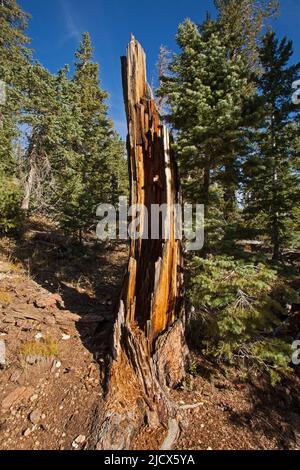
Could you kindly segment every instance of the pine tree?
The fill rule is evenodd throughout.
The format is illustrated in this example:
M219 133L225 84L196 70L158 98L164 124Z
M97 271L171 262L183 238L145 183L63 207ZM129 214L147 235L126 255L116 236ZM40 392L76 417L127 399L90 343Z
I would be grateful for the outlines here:
M69 79L69 70L67 66L54 76L37 63L32 64L27 68L26 85L23 95L24 104L21 122L26 125L28 137L25 154L22 164L23 172L26 176L24 186L25 190L22 207L26 212L38 212L53 218L67 231L81 235L83 231L91 228L95 222L96 206L102 202L116 202L117 196L123 192L123 183L126 179L126 163L124 157L124 146L114 131L112 124L107 115L107 108L105 101L107 94L100 88L98 75L99 71L98 65L92 62L92 48L89 35L85 34L79 50L76 54L76 70L73 78Z
M279 0L215 0L214 2L218 12L218 19L219 25L224 35L227 45L230 58L237 56L242 55L249 69L255 72L260 68L259 59L259 48L262 37L264 26L268 23L269 19L277 14L279 7Z
M264 28L272 17L277 13L279 5L277 0L215 0L215 5L218 11L217 25L223 37L229 59L233 62L242 60L244 64L244 69L240 69L248 83L244 91L245 95L245 107L241 117L239 136L236 131L226 139L223 146L224 154L224 167L220 174L220 179L224 192L224 211L225 219L231 223L237 221L238 213L237 195L241 188L242 176L241 168L243 160L247 152L251 135L251 128L255 127L255 123L259 120L261 112L261 101L257 95L256 77L261 71L261 65L259 59L259 48Z
M185 197L190 196L193 202L201 202L205 203L206 233L208 232L210 223L214 224L214 220L218 220L219 226L225 224L221 219L224 212L224 200L223 187L219 185L228 155L223 145L240 140L241 126L245 105L245 96L247 96L248 79L244 70L244 63L241 57L236 57L232 61L228 56L228 52L223 36L216 23L209 20L200 28L187 19L179 28L177 39L178 44L181 49L180 54L175 55L170 67L171 74L162 78L162 84L160 94L167 96L170 109L169 120L177 131L176 149L180 160L180 168L183 179Z
M78 147L82 138L82 131L80 122L81 116L80 106L77 102L77 92L75 84L68 77L69 69L66 65L57 75L52 75L39 64L33 64L28 74L28 88L26 92L26 103L24 111L23 121L30 130L26 147L26 152L23 162L24 172L27 176L25 184L25 193L22 206L24 210L36 211L52 217L58 217L58 207L63 201L61 192L64 185L62 181L62 175L68 166L72 167L77 159L76 146Z
M55 122L62 117L62 111L58 112L57 97L55 86L55 77L38 63L33 63L28 69L26 79L26 88L24 91L24 104L22 118L22 123L27 125L27 140L25 152L22 163L22 170L24 182L24 197L22 203L22 209L27 212L37 206L41 209L44 203L42 195L43 189L43 183L48 179L50 171L50 156L51 148L50 141L54 139Z
M27 47L29 40L25 34L28 17L17 4L15 0L3 0L0 4L0 80L5 83L6 91L6 104L0 108L0 165L5 172L14 172L15 166L15 161L12 142L17 135L17 128L16 113L20 110L22 102L22 89L24 82L26 71L30 57L30 53Z
M92 61L93 51L89 34L85 32L79 49L76 53L75 74L70 86L77 117L76 124L81 129L77 137L73 139L73 143L68 149L63 160L56 170L61 196L58 200L57 204L59 208L61 225L67 230L78 233L81 240L83 231L90 230L95 224L96 207L101 203L109 202L122 192L121 181L125 170L124 147L114 131L112 123L107 114L108 109L106 103L107 93L101 89L99 79L99 66Z
M262 47L260 51L260 58L264 72L258 80L258 86L263 99L264 115L252 147L252 153L247 162L245 168L248 179L246 184L247 204L247 210L251 217L256 216L260 218L264 232L268 234L272 242L273 250L273 260L279 260L280 250L288 240L295 207L299 202L299 173L296 168L297 142L299 131L295 122L295 106L292 102L292 83L298 78L300 70L300 63L293 65L288 65L293 53L292 42L285 38L279 41L276 37L274 32L268 32L264 38Z
M18 128L20 112L23 105L23 90L26 79L26 75L31 55L28 48L29 40L25 34L27 25L28 17L19 6L15 0L1 0L0 5L0 80L5 91L6 99L4 104L0 104L0 187L1 185L0 198L1 213L0 220L0 229L7 230L16 226L18 217L18 208L20 203L21 191L17 169L17 159L15 154L14 141L20 133Z

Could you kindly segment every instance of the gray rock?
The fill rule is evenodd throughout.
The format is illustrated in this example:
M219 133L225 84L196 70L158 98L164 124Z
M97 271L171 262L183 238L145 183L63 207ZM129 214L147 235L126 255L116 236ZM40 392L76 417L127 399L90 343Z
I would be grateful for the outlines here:
M73 441L72 446L76 451L81 445L83 445L84 444L86 440L86 436L82 435L80 435Z
M4 368L6 364L6 348L4 340L0 340L0 368Z
M41 413L40 411L36 409L37 410L32 411L29 416L29 418L31 422L31 423L35 425L39 423L41 419Z
M27 429L23 432L23 436L25 437L29 437L31 433L31 429L27 428L29 429Z

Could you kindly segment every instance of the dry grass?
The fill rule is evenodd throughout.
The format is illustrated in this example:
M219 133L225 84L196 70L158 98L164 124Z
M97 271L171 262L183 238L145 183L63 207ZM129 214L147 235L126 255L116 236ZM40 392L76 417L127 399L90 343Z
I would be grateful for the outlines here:
M5 305L9 305L12 299L11 295L8 293L4 291L0 290L0 304Z
M27 342L22 346L21 351L22 356L27 357L43 357L45 358L50 357L57 356L58 352L58 343L50 338L47 338L41 341L31 341Z

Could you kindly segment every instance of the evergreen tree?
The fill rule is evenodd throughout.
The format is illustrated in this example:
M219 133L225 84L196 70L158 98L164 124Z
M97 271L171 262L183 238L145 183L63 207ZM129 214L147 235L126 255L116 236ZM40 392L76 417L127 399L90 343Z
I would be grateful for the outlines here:
M241 130L239 134L235 133L228 135L224 142L223 148L224 154L224 166L220 174L222 186L224 190L224 203L225 219L229 222L236 222L238 217L237 195L242 181L241 164L247 152L251 135L251 128L255 127L256 123L260 118L262 102L257 95L256 77L261 72L261 65L259 59L259 48L264 28L269 20L278 10L278 0L215 0L215 5L218 11L217 25L222 34L228 57L232 62L243 60L244 68L240 70L249 83L245 90L245 98L249 100L243 112L239 125Z
M180 160L181 174L183 178L185 197L191 197L194 202L201 202L205 204L206 231L216 232L215 221L224 226L222 219L224 212L224 191L220 181L231 150L225 148L229 142L236 144L244 133L241 127L243 121L246 102L245 98L248 94L248 79L245 73L244 63L241 57L235 57L234 61L229 58L224 38L216 23L209 20L200 29L188 19L179 28L177 39L178 44L181 49L180 54L174 56L170 69L171 74L162 78L162 85L160 89L160 94L167 96L170 111L169 120L177 131L176 149Z
M124 147L114 132L112 123L108 117L106 103L107 93L101 89L99 81L99 66L92 61L93 51L89 34L85 32L79 49L76 53L75 73L70 89L74 100L73 105L77 111L77 124L81 130L73 140L73 145L68 148L65 157L57 167L58 188L61 196L58 202L61 225L66 229L78 233L81 239L83 231L91 229L95 224L96 207L101 203L110 201L123 191L119 181L125 168Z
M92 62L92 48L89 35L85 34L79 50L76 54L76 68L73 80L69 78L69 70L67 66L56 75L50 73L36 62L27 68L26 81L23 97L22 123L26 125L28 135L25 155L22 161L22 168L25 175L25 187L22 209L41 213L56 219L65 230L81 235L83 231L91 228L95 222L96 207L102 202L116 202L117 196L123 192L123 184L126 179L126 163L124 158L124 146L114 131L112 124L107 115L107 108L105 101L107 94L100 88L98 75L99 71L98 65Z
M26 87L24 91L24 104L22 118L22 122L26 127L27 140L25 154L22 161L22 171L24 182L24 197L22 203L22 210L27 211L37 206L41 209L44 204L43 191L43 184L49 178L51 161L51 144L55 139L55 125L58 119L61 123L62 111L58 105L59 101L59 97L56 93L55 82L55 77L38 63L36 63L27 68Z
M279 0L215 0L214 2L219 14L218 18L218 22L226 40L228 51L230 58L237 56L242 55L247 65L249 70L256 72L259 67L259 48L262 37L264 27L269 19L277 13L279 8Z
M23 204L23 209L39 212L57 218L65 201L62 194L65 184L67 185L70 176L66 174L64 182L64 176L68 168L74 168L78 156L75 149L82 142L81 111L77 98L77 91L74 82L68 78L69 69L67 66L59 71L57 75L53 75L38 64L34 64L30 69L28 80L28 89L26 95L26 105L23 121L29 129L29 133L24 162L26 176L25 193Z
M0 204L1 208L0 223L0 229L7 230L16 226L18 217L18 210L21 194L21 188L18 180L17 163L14 141L19 134L18 126L20 114L23 104L23 90L30 58L30 52L28 48L29 40L25 34L27 25L28 17L19 6L15 0L1 0L0 5L0 80L5 91L6 98L5 103L0 104Z
M14 173L15 169L15 157L13 149L13 139L18 135L17 126L17 114L20 110L22 102L22 90L24 83L26 72L30 57L30 53L27 47L29 40L25 34L28 17L17 4L15 0L3 0L0 4L0 80L5 84L6 90L6 104L0 108L0 168L4 171L10 173Z
M274 260L278 260L281 248L291 235L290 230L295 207L299 202L299 173L296 168L297 162L297 140L299 133L295 120L294 114L296 110L291 98L292 83L298 78L300 70L300 63L293 65L288 65L293 54L292 43L285 38L280 41L276 38L274 32L269 32L264 38L262 47L260 51L260 58L264 72L258 80L258 85L263 101L264 116L252 148L252 152L245 167L247 178L247 210L251 217L259 217L265 231L269 236L272 242Z

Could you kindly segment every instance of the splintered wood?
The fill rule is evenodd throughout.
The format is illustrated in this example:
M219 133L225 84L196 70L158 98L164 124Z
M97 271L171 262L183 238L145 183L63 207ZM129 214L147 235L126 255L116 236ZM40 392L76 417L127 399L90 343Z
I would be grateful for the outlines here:
M131 205L139 205L140 230L141 234L155 222L151 220L151 206L165 204L166 210L165 218L160 224L168 224L168 238L163 238L161 229L157 239L132 239L127 273L124 282L117 318L114 329L112 359L109 369L106 405L97 434L97 449L128 449L141 426L158 427L162 424L166 425L176 414L176 407L168 397L168 389L177 385L183 380L185 373L185 362L187 354L184 331L185 324L183 294L183 265L180 241L175 238L176 213L172 206L179 203L179 184L175 161L170 146L169 130L161 123L151 89L147 83L145 54L140 44L132 37L127 50L127 57L122 58L122 73L125 104L128 126L128 139L127 143L129 163L131 191Z
M145 54L140 44L133 37L128 48L127 57L122 59L123 81L125 104L128 123L128 149L131 184L131 205L140 205L140 232L144 233L144 224L148 226L148 235L152 226L151 213L151 205L167 204L166 222L169 228L169 239L164 241L162 237L158 240L133 240L131 244L127 286L125 285L126 296L123 296L126 321L133 325L135 321L146 335L151 348L158 336L168 328L181 315L182 303L182 271L181 246L180 241L175 239L175 216L172 208L179 203L179 191L176 167L170 147L169 129L162 125L146 77L146 61ZM144 213L145 209L149 215L148 219Z

